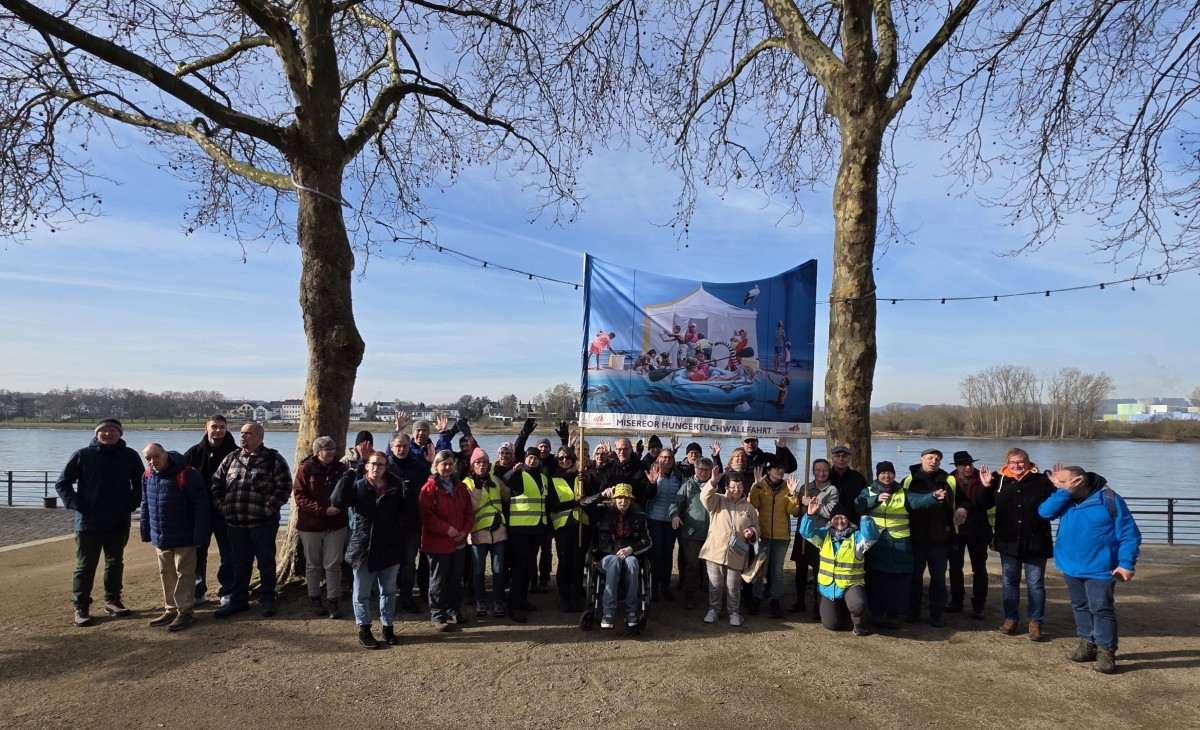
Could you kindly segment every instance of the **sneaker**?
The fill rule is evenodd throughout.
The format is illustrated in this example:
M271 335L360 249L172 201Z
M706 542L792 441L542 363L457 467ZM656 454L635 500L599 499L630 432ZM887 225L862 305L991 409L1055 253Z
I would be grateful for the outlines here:
M382 626L382 636L383 640L386 644L394 646L400 644L399 640L394 631L394 626L388 625Z
M626 616L626 624L628 628L633 628L637 627L640 623L640 618L637 612L629 612Z
M1036 642L1040 642L1043 638L1041 625L1042 621L1029 621L1028 626L1029 640Z
M505 616L506 611L504 603L499 602L494 604L492 611L492 615L497 618L501 618Z
M1005 620L999 630L1003 634L1011 636L1017 634L1017 621L1011 620Z
M437 620L432 620L431 623L435 630L443 633L453 631L453 626L449 621L442 619Z
M310 596L309 598L311 614L315 616L324 616L326 612L324 604L320 596Z
M777 599L772 599L770 602L770 614L772 618L781 619L784 617L780 601Z
M456 609L451 612L451 623L462 625L468 624L470 621L466 614L459 610Z
M939 615L931 617L930 622L930 626L934 628L944 628L946 624L944 617Z
M1068 659L1073 662L1082 663L1096 661L1098 654L1098 650L1096 645L1081 639L1079 643L1073 651L1068 655Z
M328 617L334 620L338 620L342 618L339 605L339 597L332 597L328 599Z
M106 598L104 604L104 611L109 614L119 617L124 617L129 615L133 612L129 608L125 607L119 597L111 599Z
M378 640L374 636L370 625L359 627L359 643L367 649L374 650L378 649L380 645Z
M738 613L735 612L730 614L729 619L729 625L735 627L739 627L743 625L744 621L743 617Z
M1097 646L1095 663L1092 669L1096 672L1104 674L1112 674L1116 672L1115 661L1115 651L1109 648Z
M475 614L477 618L484 618L488 616L488 610L485 604L481 602L476 603Z
M214 618L227 618L237 613L247 611L249 608L248 604L242 603L234 603L232 601L222 604L222 606L215 610L213 614Z
M860 625L855 625L852 630L853 635L857 637L862 637L867 636L871 633L868 629Z
M230 595L223 595L219 597L219 607L225 607L230 605L232 599Z
M157 627L166 626L174 621L178 613L176 610L166 609L164 613L148 622L148 627Z
M718 609L710 608L703 619L705 623L712 624L716 622L719 618L719 614Z
M76 627L84 627L91 626L93 622L88 606L83 606L75 608L73 622Z
M176 632L184 630L193 623L195 619L193 612L181 612L167 627L168 631L172 632Z
M262 617L267 618L273 617L277 612L276 602L274 598L262 598L260 601L260 613Z
M614 618L612 614L604 614L601 619L600 623L600 627L604 629L613 629L615 624L614 623Z

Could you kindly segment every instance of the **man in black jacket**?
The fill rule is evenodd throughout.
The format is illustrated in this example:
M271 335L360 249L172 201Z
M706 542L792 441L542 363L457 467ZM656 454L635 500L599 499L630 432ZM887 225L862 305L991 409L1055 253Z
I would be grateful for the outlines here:
M219 565L217 572L218 596L221 606L228 605L232 591L233 577L232 549L229 541L227 525L216 507L212 505L209 522L211 534L197 547L195 586L195 606L204 603L207 586L206 577L209 547L213 538L217 542ZM228 433L226 418L220 414L213 414L207 421L204 434L200 442L188 449L184 456L189 466L200 472L211 502L213 474L226 456L238 449L237 441Z
M419 492L430 476L430 466L425 460L415 455L411 448L411 438L406 434L399 432L392 436L389 448L387 472L401 485L400 489L404 504L401 518L404 537L398 580L398 594L401 608L410 613L420 613L420 609L413 597L413 589L418 580L417 565L420 543ZM422 594L427 591L427 572L426 581Z
M832 466L830 473L830 483L837 487L839 498L839 504L847 506L847 516L856 527L859 523L859 516L854 506L859 496L867 486L867 481L862 473L849 467L851 451L846 445L837 445L830 451Z
M921 463L910 466L910 474L901 482L908 491L918 494L930 494L944 489L949 498L933 507L910 513L910 525L914 559L910 596L910 613L906 620L911 623L919 622L921 613L923 579L927 566L930 576L929 595L930 625L936 628L944 627L944 610L947 603L946 576L950 550L954 540L954 507L955 478L939 467L943 456L940 450L929 448L921 453Z

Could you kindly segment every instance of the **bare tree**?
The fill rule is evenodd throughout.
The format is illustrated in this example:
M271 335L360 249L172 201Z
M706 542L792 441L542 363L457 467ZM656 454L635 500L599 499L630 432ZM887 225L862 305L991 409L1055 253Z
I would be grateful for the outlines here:
M1200 49L1188 27L1199 11L1185 0L1069 0L1019 5L1005 2L901 0L656 0L598 0L573 52L596 60L592 73L574 78L570 93L581 96L620 88L623 100L640 100L600 117L605 125L627 124L632 134L648 138L684 176L679 219L685 235L701 186L758 188L798 206L798 191L831 185L834 224L825 410L828 442L851 444L858 466L870 465L870 406L876 357L876 260L901 234L888 204L900 171L890 152L899 125L953 146L946 160L974 188L995 179L1009 182L992 201L1010 207L1032 247L1042 244L1072 212L1100 217L1111 235L1098 243L1112 252L1146 256L1144 266L1177 265L1180 251L1195 253L1198 196L1196 143L1190 124ZM1167 241L1162 218L1170 211L1185 216L1182 237ZM1186 181L1172 187L1160 172L1169 156ZM1160 151L1181 134L1187 153L1176 158ZM1110 205L1093 203L1092 193L1109 193ZM914 100L920 108L897 120ZM630 83L642 93L627 94Z
M464 164L487 163L528 170L541 182L541 205L573 204L570 158L579 145L556 147L565 117L545 92L547 68L529 29L559 25L564 11L553 3L471 3L293 0L235 0L226 4L186 0L165 6L139 1L82 0L49 10L30 0L0 0L0 90L6 101L0 113L0 233L17 239L39 228L87 218L101 203L88 185L97 172L89 167L87 147L107 142L113 123L138 129L161 155L160 169L197 185L184 227L217 226L242 241L257 236L297 242L302 263L299 297L309 353L297 457L304 457L317 434L345 434L356 374L365 349L352 313L353 242L363 257L425 228L419 189L453 182ZM392 221L382 241L373 220Z

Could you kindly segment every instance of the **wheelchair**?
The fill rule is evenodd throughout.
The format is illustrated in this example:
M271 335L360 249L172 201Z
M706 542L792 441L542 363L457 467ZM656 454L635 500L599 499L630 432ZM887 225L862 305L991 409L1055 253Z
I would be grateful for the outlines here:
M598 626L603 612L603 597L607 576L601 565L601 561L604 555L592 544L585 555L586 579L585 609L579 621L580 628L586 631ZM617 615L622 625L626 625L629 632L639 635L645 631L650 604L651 586L651 574L648 552L638 556L638 593L637 597L640 620L636 626L627 626L623 619L624 614L618 610ZM622 584L618 586L618 609L624 601L624 581L629 579L628 574L622 573L621 578ZM626 605L625 612L630 609Z

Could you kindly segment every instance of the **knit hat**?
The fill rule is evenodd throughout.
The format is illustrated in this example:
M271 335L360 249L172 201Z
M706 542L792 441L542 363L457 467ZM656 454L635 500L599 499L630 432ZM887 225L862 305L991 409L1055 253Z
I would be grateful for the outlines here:
M539 446L543 444L544 444L548 447L552 445L550 440L547 438L541 438L537 443Z
M662 448L663 444L659 437L655 434L651 435L647 441L647 448Z
M357 446L364 442L373 443L373 436L370 431L362 430L357 435L355 439L354 446Z
M103 428L110 427L117 429L119 434L123 436L123 426L120 420L114 417L108 417L99 421L95 427L94 432L97 433Z
M480 447L476 447L471 454L470 462L473 463L481 459L488 461L488 456L484 450Z
M890 472L894 474L896 471L892 462L888 461L882 461L877 463L876 468L876 475L885 472Z
M529 458L531 456L540 460L541 456L540 452L535 448L527 448L525 454L525 458Z
M687 446L684 453L689 453L694 452L703 453L703 450L701 446L698 442L690 442Z
M510 441L505 441L500 444L497 451L497 460L501 451L506 450L510 452L514 452L514 444Z
M613 492L613 498L633 498L634 495L632 486L628 484L623 483L615 485Z

